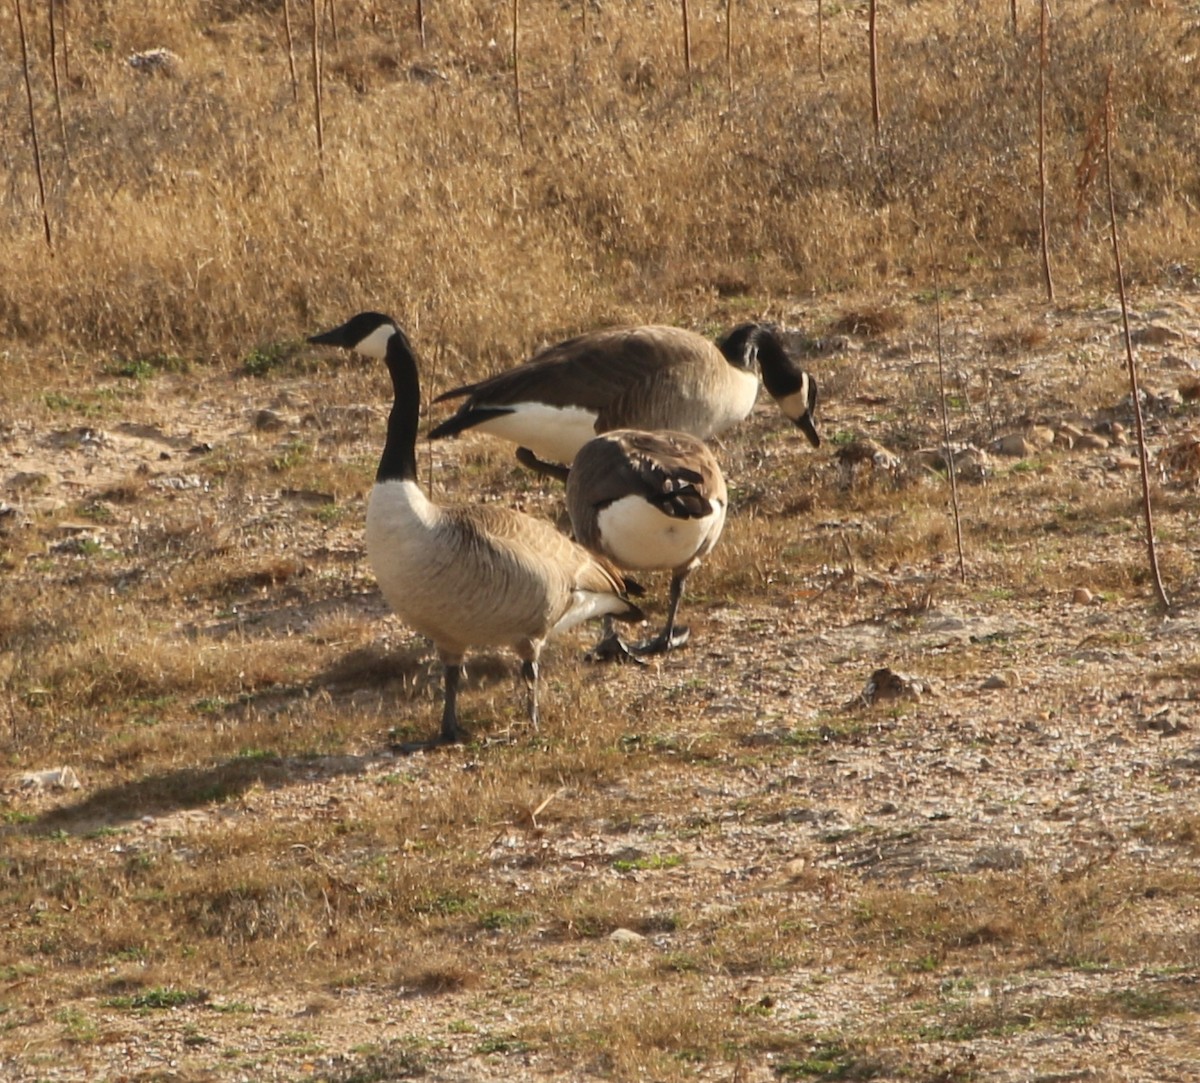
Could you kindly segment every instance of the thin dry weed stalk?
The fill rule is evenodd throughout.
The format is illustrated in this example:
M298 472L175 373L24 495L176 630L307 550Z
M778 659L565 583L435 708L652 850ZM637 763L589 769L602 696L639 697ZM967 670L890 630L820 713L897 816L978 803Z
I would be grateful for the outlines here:
M875 143L878 145L881 137L881 118L879 98L878 65L878 37L876 0L869 0L868 11L868 51L871 112Z
M520 69L520 15L519 0L511 0L511 57L513 77L514 100L519 141L523 147L525 143L525 130Z
M944 356L942 336L941 290L939 280L935 276L934 286L936 333L936 347L942 427L942 438L950 484L952 511L955 533L959 576L960 582L966 583L965 561L954 451L951 442L944 365Z
M1048 199L1045 155L1046 157L1045 81L1049 60L1049 0L1040 0L1039 54L1038 69L1038 180L1039 204L1039 232L1043 278L1047 299L1052 304L1054 300L1054 288L1050 262L1047 204ZM1013 0L1013 17L1014 35L1016 27L1016 0Z
M311 0L311 62L314 103L314 127L319 170L323 180L325 176L323 95L323 83L321 33L322 14L320 0Z
M1122 319L1123 341L1126 357L1142 488L1142 507L1145 525L1147 553L1150 574L1156 596L1163 609L1170 609L1170 602L1162 580L1155 536L1148 457L1139 385L1131 335L1112 178L1112 145L1114 138L1112 69L1106 75L1103 103L1104 130L1103 155L1109 213L1110 233L1114 266Z
M680 0L682 21L682 46L685 75L690 89L692 72L692 53L690 19L688 0Z
M293 35L290 11L290 0L282 0L282 10L284 30L284 38L293 102L299 104L299 83L296 68Z
M64 157L68 170L70 169L70 155L65 122L62 105L62 94L59 76L57 37L57 0L50 0L48 7L49 48L55 105ZM64 50L65 48L65 22L64 24Z
M46 247L53 256L54 250L46 194L37 124L30 73L28 50L21 0L14 0L20 47L22 69L27 105L27 112L32 151L34 161L42 220Z

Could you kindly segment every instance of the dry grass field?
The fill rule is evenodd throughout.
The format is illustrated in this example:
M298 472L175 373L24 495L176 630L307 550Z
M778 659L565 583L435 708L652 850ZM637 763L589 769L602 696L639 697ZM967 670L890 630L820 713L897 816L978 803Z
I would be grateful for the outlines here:
M1046 87L1048 218L1057 299L1044 300L1037 230L1037 10L939 1L879 4L881 131L873 132L865 57L866 5L825 3L818 72L816 3L736 3L728 70L725 2L692 0L692 76L683 71L679 4L521 3L521 132L513 95L511 5L471 0L426 2L423 48L411 4L324 4L323 154L314 135L310 5L290 3L298 86L293 96L279 0L56 3L61 124L55 107L45 0L22 0L51 248L44 237L14 5L0 14L0 179L0 1077L15 1080L657 1080L1154 1081L1196 1079L1200 1034L1200 124L1200 11L1185 2L1056 4ZM816 452L766 402L715 447L732 487L730 524L684 600L691 645L643 668L585 663L592 626L546 650L541 731L529 730L513 657L472 655L460 705L473 742L407 757L396 746L437 728L441 679L430 647L388 614L364 561L362 524L389 397L383 367L303 345L304 337L367 307L396 315L421 353L427 394L504 366L568 333L616 322L671 322L715 334L746 318L778 322L822 387ZM518 467L507 447L473 437L420 447L421 468L442 500L495 500L562 522L562 492ZM1166 613L1152 591L1100 145L1103 86L1113 70L1113 184L1140 376ZM943 450L942 405L956 446L963 571ZM132 67L130 55L164 47L174 55L165 71ZM648 577L652 627L662 615L666 577Z

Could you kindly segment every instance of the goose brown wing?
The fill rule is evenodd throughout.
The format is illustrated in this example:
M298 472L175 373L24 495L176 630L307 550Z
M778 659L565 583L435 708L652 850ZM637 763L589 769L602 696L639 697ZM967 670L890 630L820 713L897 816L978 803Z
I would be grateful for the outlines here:
M575 460L568 483L568 502L575 502L571 518L579 523L589 518L578 505L585 500L594 508L601 508L630 495L640 496L668 515L680 518L699 518L712 513L714 500L724 503L726 494L724 481L715 459L702 441L683 433L616 430L590 442Z
M609 329L588 333L548 347L521 365L478 382L443 392L434 402L467 397L459 412L485 407L505 406L534 401L557 407L575 406L598 411L611 401L643 382L657 370L690 361L700 348L716 349L703 337L679 328L647 326Z

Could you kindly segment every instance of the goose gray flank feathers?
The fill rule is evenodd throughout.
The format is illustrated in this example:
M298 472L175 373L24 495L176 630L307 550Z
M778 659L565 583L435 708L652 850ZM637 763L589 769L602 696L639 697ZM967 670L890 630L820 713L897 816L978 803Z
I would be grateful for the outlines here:
M595 435L618 428L683 431L704 440L717 435L746 417L754 406L761 381L782 411L816 448L821 441L813 420L818 399L816 381L789 356L779 334L770 325L746 323L735 328L718 343L687 329L653 325L601 329L552 345L524 363L486 379L449 390L433 401L464 399L456 413L429 431L433 440L475 429L517 444L519 461L538 470L553 463L570 465L579 449ZM547 468L543 472L562 477L566 471Z
M404 622L433 641L446 673L441 731L430 741L405 747L411 749L459 741L467 737L456 712L464 655L470 647L511 647L521 659L530 721L536 728L539 657L546 639L594 616L640 621L642 612L628 597L625 579L611 563L573 542L549 523L509 509L486 505L442 505L427 498L417 481L415 445L419 410L419 379L416 359L406 335L390 317L377 313L361 313L337 328L308 338L308 342L356 350L386 362L394 392L385 441L367 508L366 552L385 600Z

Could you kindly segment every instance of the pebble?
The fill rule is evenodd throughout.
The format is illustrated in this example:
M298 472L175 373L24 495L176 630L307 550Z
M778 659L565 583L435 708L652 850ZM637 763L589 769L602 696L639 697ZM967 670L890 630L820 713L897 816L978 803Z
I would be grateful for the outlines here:
M632 930L622 927L614 930L609 935L609 940L615 943L632 945L644 942L646 938Z
M991 449L993 453L1010 457L1024 458L1033 454L1037 449L1020 433L1013 433L999 438L992 443Z

